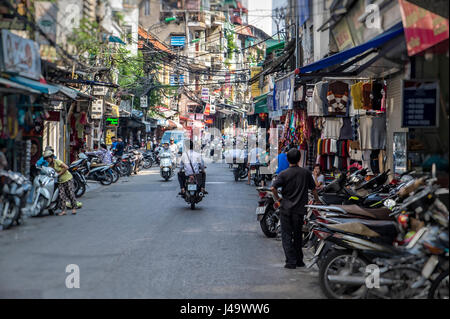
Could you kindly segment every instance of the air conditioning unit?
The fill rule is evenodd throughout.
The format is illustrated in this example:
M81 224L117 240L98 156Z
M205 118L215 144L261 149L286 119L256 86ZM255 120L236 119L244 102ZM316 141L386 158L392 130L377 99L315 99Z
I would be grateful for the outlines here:
M91 118L94 119L101 119L103 115L103 99L97 99L93 101L92 100L91 109Z

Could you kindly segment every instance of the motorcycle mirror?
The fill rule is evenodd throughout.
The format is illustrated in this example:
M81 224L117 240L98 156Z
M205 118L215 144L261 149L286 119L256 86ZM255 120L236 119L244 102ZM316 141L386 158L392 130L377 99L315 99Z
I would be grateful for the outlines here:
M388 199L384 201L383 204L383 205L391 210L393 209L394 206L395 208L396 202L396 201L392 199Z

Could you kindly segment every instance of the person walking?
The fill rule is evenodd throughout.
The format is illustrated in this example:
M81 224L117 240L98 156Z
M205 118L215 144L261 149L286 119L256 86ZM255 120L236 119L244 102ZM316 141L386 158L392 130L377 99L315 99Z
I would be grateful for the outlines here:
M288 150L292 147L287 146L277 157L277 168L276 173L277 175L289 167L289 163L287 159L287 154Z
M303 261L302 242L302 229L304 217L306 210L305 206L308 201L308 190L313 190L315 200L318 201L318 196L314 180L310 171L304 168L299 167L298 163L300 159L300 151L296 149L292 149L287 152L287 157L289 164L289 168L281 172L274 181L271 188L273 194L277 202L280 202L280 198L278 194L278 188L282 188L281 192L282 196L280 210L281 231L282 243L286 258L285 268L292 269L305 266Z
M63 162L55 158L53 152L49 150L46 150L43 155L44 160L48 162L49 167L53 168L57 172L58 178L58 185L59 193L58 204L58 208L62 211L57 215L61 216L66 214L66 202L69 200L72 208L72 214L76 214L77 201L76 200L74 190L73 178L72 174L68 170L68 166Z

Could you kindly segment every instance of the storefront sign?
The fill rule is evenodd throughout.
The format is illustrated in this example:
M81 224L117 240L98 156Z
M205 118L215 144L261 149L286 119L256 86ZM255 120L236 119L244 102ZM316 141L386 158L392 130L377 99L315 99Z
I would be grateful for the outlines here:
M210 104L206 104L204 112L204 115L210 115Z
M212 115L216 113L216 108L214 104L210 104L210 114Z
M194 121L195 119L195 114L191 113L188 114L189 120Z
M91 118L94 119L101 119L103 115L103 100L101 99L97 99L92 101L91 110Z
M276 80L274 91L275 97L274 106L274 110L285 109L292 109L293 107L294 82L295 77L294 73L290 75L285 77L280 80Z
M439 99L439 81L411 80L403 80L403 104L402 123L402 127L438 127L439 123L438 121Z
M118 119L116 118L107 118L106 121L106 125L109 126L118 126Z
M251 85L251 90L252 96L253 98L262 95L261 90L259 87L259 81L257 81ZM262 67L252 67L251 70L251 78L255 77L258 74L262 71Z
M107 93L107 87L103 86L93 86L92 89L92 95L99 96L105 96Z
M196 113L195 116L195 120L203 120L204 118L204 114L200 113Z
M409 56L414 55L426 49L431 47L440 42L449 38L449 20L420 7L403 0L399 0L404 30L408 53Z
M354 45L352 36L346 19L342 19L333 29L332 27L332 32L340 52L341 51L353 47Z
M209 88L202 88L201 95L201 99L205 101L209 101Z
M7 30L1 30L2 42L1 40L2 45L3 61L1 61L1 71L15 73L17 73L22 76L37 80L40 80L41 70L41 63L38 45L34 41L23 38L16 35Z

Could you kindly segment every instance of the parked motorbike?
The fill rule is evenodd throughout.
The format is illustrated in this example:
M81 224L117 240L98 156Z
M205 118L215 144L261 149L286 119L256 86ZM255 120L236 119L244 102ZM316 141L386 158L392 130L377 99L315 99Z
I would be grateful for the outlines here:
M83 166L79 169L80 173L84 175L87 180L99 181L102 185L110 185L113 181L114 177L112 171L113 165L93 165L90 161L88 156L84 153L80 153L79 158L84 160L83 162Z
M160 174L162 178L164 178L167 182L174 174L174 168L173 166L171 153L168 151L164 152L162 152L160 158Z
M154 162L156 162L154 153L151 151L147 151L143 153L143 157L142 166L144 169L148 169L152 167Z
M53 215L57 205L58 200L59 190L57 186L57 176L56 172L53 168L49 167L37 167L40 174L36 176L33 183L34 187L34 193L33 202L30 211L32 216L41 216L46 209L47 209L50 215Z
M448 285L448 258L448 209L437 197L438 190L432 179L427 181L427 185L423 186L423 179L406 183L395 199L389 198L384 203L390 213L387 214L394 220L382 220L368 209L363 209L364 214L356 218L342 218L342 216L360 213L356 211L349 211L342 207L327 207L328 212L316 214L317 219L309 222L314 225L311 230L319 240L320 244L316 246L315 261L321 260L319 277L321 288L328 298L419 298L428 297L445 297L445 289ZM380 281L381 289L369 289L366 284L366 267L371 264L377 265L380 270ZM308 207L319 211L320 208Z
M280 222L279 207L273 196L271 189L266 187L258 187L257 189L259 197L258 206L256 210L257 220L259 221L261 229L267 238L272 238L280 236L281 228Z
M87 183L85 176L79 171L83 164L84 159L79 159L75 161L69 166L69 171L72 175L73 177L75 196L78 198L82 196L85 192L86 191Z
M1 229L9 229L15 222L18 226L20 224L26 207L27 198L31 189L31 182L24 176L18 172L6 171L0 171L1 188L0 199L0 209L1 213L0 220Z

